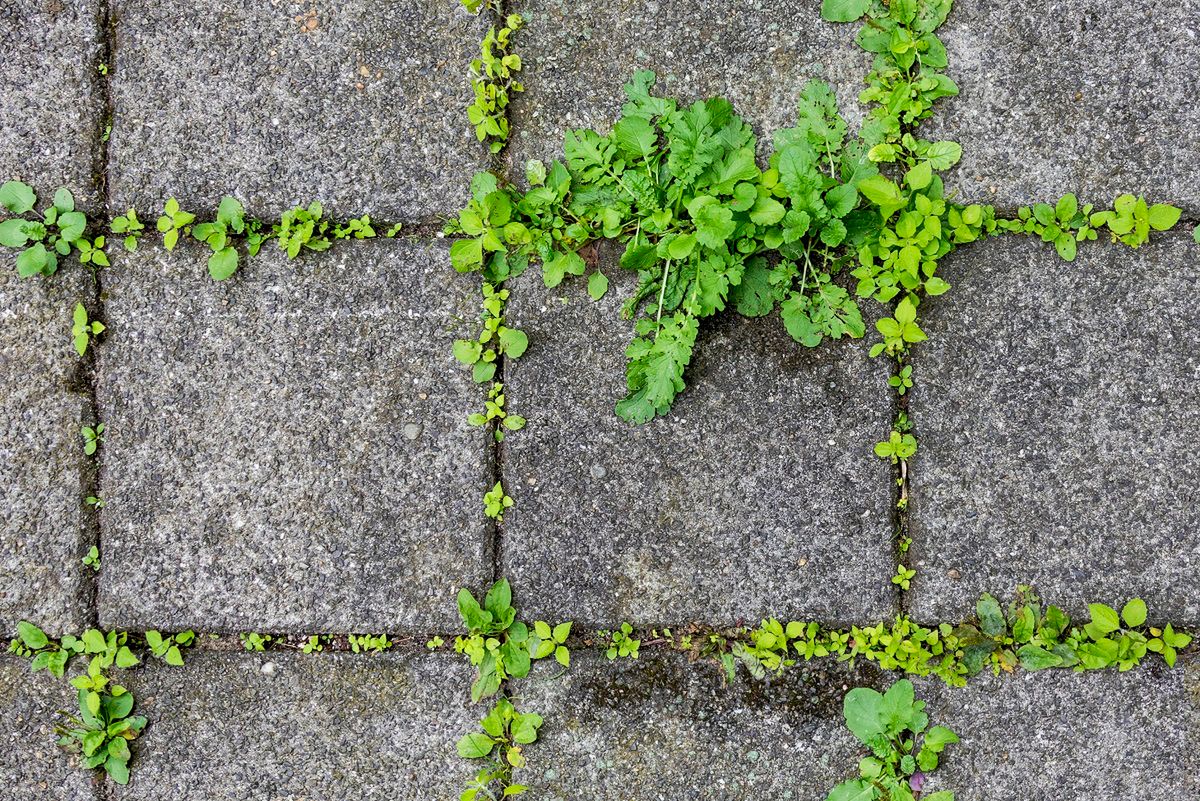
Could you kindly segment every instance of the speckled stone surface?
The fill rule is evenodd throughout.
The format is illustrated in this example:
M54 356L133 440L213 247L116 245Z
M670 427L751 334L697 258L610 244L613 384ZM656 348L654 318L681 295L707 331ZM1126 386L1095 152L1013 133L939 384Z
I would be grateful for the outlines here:
M791 340L777 317L748 321L730 310L704 323L686 379L689 385L667 416L633 427L616 417L612 405L625 394L624 355L633 324L621 319L620 308L635 279L604 260L613 285L600 303L590 301L579 282L548 292L533 269L516 282L508 318L530 336L529 351L506 368L505 385L512 409L532 422L505 443L502 459L515 505L505 516L502 551L505 572L519 589L523 610L608 628L625 620L667 626L696 619L723 625L768 615L860 621L887 617L895 613L891 469L872 454L872 445L887 433L893 414L885 363L869 359L863 343L845 341L809 351Z
M934 117L921 132L928 138L953 138L961 143L964 155L959 166L947 175L947 190L960 192L963 200L989 202L1007 208L1077 192L1082 200L1108 204L1119 192L1132 192L1190 208L1194 217L1200 208L1200 105L1197 101L1196 76L1200 71L1200 0L1057 0L1045 3L997 3L990 0L957 0L940 34L948 50L948 73L960 85L960 97L942 100Z
M119 259L104 281L111 335L102 356L97 398L109 429L101 486L109 503L102 516L104 569L101 574L100 611L103 624L123 628L350 631L441 628L456 622L455 592L491 576L489 529L480 504L490 470L487 438L465 422L483 396L451 354L451 340L463 334L476 310L469 281L450 270L445 245L381 240L354 243L289 262L273 244L226 283L212 283L204 267L207 251L190 244L171 254L147 246Z
M952 790L957 798L978 801L1061 801L1065 799L1097 801L1173 801L1200 797L1200 664L1181 662L1171 671L1153 654L1149 663L1127 673L1108 671L1083 673L1055 670L1001 677L979 677L964 689L947 688L935 680L919 683L916 696L927 700L931 723L949 726L961 736L961 742L948 747L926 787L927 791Z
M94 178L104 104L97 71L101 49L99 0L7 0L0 8L0 52L5 53L0 65L0 109L0 182L17 178L33 185L41 200L49 201L55 189L65 184L73 193L80 209L94 210L101 204Z
M752 797L806 801L822 801L834 785L851 775L864 751L842 722L842 700L850 687L879 683L880 674L864 663L857 673L829 662L796 668L770 683L748 681L743 670L733 685L724 686L721 670L713 661L690 664L685 656L661 651L644 652L639 660L608 661L598 651L574 656L571 673L557 680L544 679L550 671L540 670L520 689L517 708L540 713L545 720L539 742L528 748L530 767L519 776L541 800L562 801L586 798L618 798L628 801L656 801L667 798L736 801Z
M1195 502L1200 466L1195 433L1200 396L1200 316L1193 301L1200 282L1200 254L1187 231L1160 234L1138 252L1102 242L1087 243L1074 263L1066 263L1039 241L1008 238L963 250L944 260L942 272L954 288L928 307L924 326L930 337L913 356L915 386L909 406L921 447L912 465L911 556L919 569L909 597L911 612L924 619L962 619L982 591L1008 595L1018 584L1033 583L1047 600L1078 612L1090 601L1120 602L1137 595L1148 602L1152 618L1200 625L1200 509Z
M471 173L485 164L485 154L466 119L465 108L472 95L466 68L487 26L461 9L457 0L408 0L383 4L360 0L326 5L260 0L113 0L118 20L110 171L113 209L158 212L167 196L177 196L186 209L213 212L223 194L238 195L252 215L271 216L295 204L320 199L335 216L370 214L377 219L410 220L453 212L466 201Z
M101 788L93 784L91 773L80 768L75 758L56 746L55 724L60 721L59 710L77 710L76 691L65 679L57 679L44 672L30 674L28 661L11 656L0 657L0 712L5 719L0 735L0 796L23 801L102 801Z
M76 630L86 619L88 569L80 563L89 538L82 494L85 472L92 460L85 458L79 429L90 408L70 336L74 304L92 296L91 279L75 266L49 278L19 279L6 253L8 264L0 260L0 634L14 634L18 620L27 619L54 633Z
M138 700L138 709L153 720L135 746L134 778L126 788L114 788L113 801L183 801L304 799L308 801L430 801L457 798L475 765L458 757L453 743L476 725L483 712L469 702L470 671L464 660L454 655L386 653L382 655L188 654L185 668L171 668L156 662L129 675L128 683Z
M513 134L509 157L518 165L530 158L561 158L564 131L584 127L607 131L618 118L625 96L621 90L637 70L652 69L660 76L656 93L689 102L713 96L727 97L760 137L760 155L770 150L772 131L795 124L797 98L808 79L821 78L835 87L843 112L856 128L864 110L856 102L872 59L853 42L857 26L821 22L818 3L797 0L740 2L731 0L698 3L687 0L616 0L520 0L511 6L529 20L521 40L526 93L514 96L511 113Z

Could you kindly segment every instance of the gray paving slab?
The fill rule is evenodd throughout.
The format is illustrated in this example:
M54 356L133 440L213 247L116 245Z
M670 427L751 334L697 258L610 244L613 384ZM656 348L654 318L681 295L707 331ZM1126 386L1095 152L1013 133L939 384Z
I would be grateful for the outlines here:
M968 200L994 203L1007 208L1055 198L1070 190L1096 203L1110 203L1116 195L1127 191L1186 206L1194 215L1200 208L1200 104L1196 103L1195 76L1200 70L1200 0L1118 0L1114 2L1066 0L1037 4L994 3L987 0L958 0L940 34L947 48L950 74L960 86L960 96L946 100L927 128L929 138L953 137L963 145L963 161L947 176L947 188Z
M91 407L76 375L80 362L72 347L71 331L73 306L92 295L91 279L76 265L66 267L52 278L20 279L10 264L0 267L0 488L0 632L14 633L18 620L27 619L56 634L78 630L86 620L87 568L80 563L89 538L84 504L84 477L89 461L84 455L80 427Z
M821 801L836 783L851 777L864 751L843 724L842 697L852 687L881 681L878 672L861 665L858 674L834 663L794 668L771 683L751 682L742 671L735 683L725 688L719 668L712 662L690 664L684 655L647 651L636 661L626 659L610 662L597 652L573 654L572 670L559 680L548 679L543 669L517 687L518 709L539 714L545 719L539 742L527 749L529 768L518 776L539 799L619 798L625 801L647 801L668 798L731 801L753 797Z
M100 789L92 782L92 773L81 768L75 758L56 746L55 725L62 720L59 710L73 711L77 708L76 691L66 679L56 679L45 672L30 674L28 661L9 656L0 657L0 711L5 722L0 738L0 776L4 797L26 801L101 801Z
M464 658L451 654L222 654L188 654L185 668L170 668L157 662L130 674L128 683L150 723L133 748L132 779L126 788L114 788L113 801L183 801L304 799L308 801L425 800L456 798L471 775L472 764L456 755L455 740L475 727L486 710L469 702L470 669Z
M214 211L222 194L239 195L252 215L272 216L293 205L319 199L336 215L408 220L456 211L467 199L470 175L485 163L485 150L476 143L464 109L473 96L465 66L476 55L486 24L460 9L457 0L408 0L382 4L363 0L320 6L298 3L263 3L252 0L113 0L118 20L113 90L115 119L111 145L112 208L157 211L168 196L176 196L186 208Z
M101 49L99 0L12 0L0 8L0 51L5 52L0 74L0 180L18 179L29 182L47 202L58 187L66 185L73 193L80 208L97 209L101 204L94 176L105 105L97 71Z
M868 358L865 344L847 341L808 351L791 340L777 317L748 321L731 311L704 323L686 378L689 386L669 414L641 427L617 419L612 407L625 393L624 353L633 325L620 317L620 307L636 282L604 257L612 284L608 296L594 304L577 284L546 291L534 269L515 282L508 318L530 336L530 350L506 368L506 394L512 410L530 419L527 428L506 440L502 457L505 479L516 504L504 517L503 564L527 612L609 628L625 619L644 624L756 622L765 615L859 621L891 616L895 611L891 468L872 454L873 444L888 432L893 414L884 362Z
M1128 801L1173 801L1200 797L1200 673L1195 664L1169 671L1160 662L1155 666L1145 665L1127 673L1104 671L1079 674L1067 671L1023 672L1001 678L981 677L964 689L951 689L934 682L918 686L917 696L927 699L931 723L950 726L961 736L961 743L950 746L926 787L927 791L951 789L957 798L990 801L1019 798L1023 801Z
M490 536L481 501L490 474L488 438L465 421L482 403L482 394L451 356L451 341L471 329L479 290L448 267L448 248L439 243L379 240L350 243L288 263L273 243L225 284L208 280L204 250L190 244L171 254L148 246L118 260L103 284L111 333L102 356L97 398L109 431L101 485L108 503L102 517L104 568L101 575L100 612L104 624L117 627L337 631L446 627L457 622L454 595L461 585L477 586L491 576Z
M921 447L912 465L911 554L919 569L909 597L912 613L926 619L962 619L982 591L1009 594L1019 584L1034 583L1044 598L1077 612L1093 601L1119 602L1136 595L1147 600L1153 618L1200 623L1200 512L1194 501L1200 463L1195 444L1196 409L1200 407L1200 319L1192 302L1200 277L1198 252L1188 232L1178 230L1136 251L1104 242L1090 243L1070 265L1039 241L1008 238L963 249L945 260L943 272L954 288L928 307L924 326L930 338L914 355L916 386L909 405Z
M772 131L796 124L796 102L805 83L814 77L828 81L836 90L844 114L857 125L863 113L856 100L872 60L854 43L855 27L821 22L818 4L801 0L738 2L731 0L698 3L693 0L657 0L645 3L614 3L601 0L519 0L511 8L527 17L527 28L521 32L518 47L524 59L526 92L515 96L511 108L513 135L509 156L518 165L530 158L562 158L563 132L580 127L607 131L617 119L625 97L621 89L637 70L652 69L659 75L658 93L688 101L715 96L727 97L756 131L762 152L769 151Z

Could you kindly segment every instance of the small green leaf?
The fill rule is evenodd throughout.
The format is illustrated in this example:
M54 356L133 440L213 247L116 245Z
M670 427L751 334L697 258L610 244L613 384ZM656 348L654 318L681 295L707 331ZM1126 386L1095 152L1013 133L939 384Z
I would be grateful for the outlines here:
M1139 598L1134 598L1127 602L1121 612L1121 616L1127 627L1135 628L1144 624L1147 617L1147 607L1144 601Z
M589 278L588 283L588 292L592 299L597 301L604 297L607 292L609 285L609 281L606 275L599 271L595 271Z

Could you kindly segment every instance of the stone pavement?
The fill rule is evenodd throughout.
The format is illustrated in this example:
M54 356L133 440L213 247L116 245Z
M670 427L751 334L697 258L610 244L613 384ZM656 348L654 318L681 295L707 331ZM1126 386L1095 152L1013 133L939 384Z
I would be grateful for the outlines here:
M1184 225L1135 252L1096 242L1068 265L1040 243L1008 238L960 250L941 265L954 291L930 303L909 409L922 445L909 470L911 505L898 517L893 470L869 452L897 414L882 360L868 360L863 342L799 350L772 319L716 318L703 328L685 392L670 415L634 429L613 417L630 326L618 316L618 291L593 304L577 282L547 291L532 272L511 285L510 321L530 334L530 351L503 371L510 408L531 422L498 447L465 420L484 394L453 361L449 343L475 325L476 282L451 271L437 223L461 205L474 170L557 154L566 127L611 125L632 72L656 68L668 94L729 96L764 141L792 119L796 91L812 76L831 81L850 120L868 61L849 27L821 22L814 2L521 0L525 91L511 107L512 145L493 163L466 125L467 65L486 26L449 0L319 5L271 0L12 0L0 8L0 179L23 178L46 196L65 183L88 212L114 216L133 206L151 224L168 195L205 217L230 193L263 218L316 197L337 215L406 223L408 238L346 243L287 262L273 244L226 283L210 282L195 244L167 253L149 239L132 255L115 246L97 287L73 260L51 279L19 280L8 262L0 265L0 618L6 636L25 618L57 635L89 627L301 634L388 631L399 643L388 654L244 652L202 640L179 669L154 663L122 675L152 722L134 747L133 780L125 789L94 781L53 746L54 711L74 706L74 690L10 657L0 658L1 799L441 799L455 797L472 770L452 745L480 717L463 657L424 649L428 637L456 633L455 592L509 576L525 618L576 621L577 629L754 624L765 615L864 625L907 612L923 622L966 619L981 591L1007 597L1022 583L1075 613L1089 602L1146 598L1153 618L1200 630L1200 458L1195 433L1200 397L1200 252L1189 232L1200 220L1200 1L1069 0L1014 5L958 0L943 33L960 96L942 103L928 131L960 140L965 156L948 181L963 199L1010 208L1073 190L1101 204L1125 189L1184 207ZM542 665L513 692L547 720L522 772L533 799L820 798L864 755L840 721L844 691L894 680L872 666L815 662L766 684L741 675L726 687L716 666L647 646L636 663L580 646L566 675ZM1175 670L1002 675L956 690L918 681L933 718L961 733L935 783L965 799L1167 799L1200 797L1200 665L1193 649ZM77 360L68 335L74 303L83 302L109 326L92 359ZM917 575L907 593L893 585L897 524L906 523ZM482 516L479 498L499 479L518 502L498 526ZM98 459L84 458L77 430L99 418L108 428ZM79 561L93 543L103 552L97 575ZM602 251L614 289L625 279Z

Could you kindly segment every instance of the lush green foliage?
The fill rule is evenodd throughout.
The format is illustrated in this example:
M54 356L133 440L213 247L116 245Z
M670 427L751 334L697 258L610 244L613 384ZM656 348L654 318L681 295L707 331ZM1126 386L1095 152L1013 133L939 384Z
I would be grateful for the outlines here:
M517 77L522 68L521 56L512 49L512 37L522 26L524 21L519 14L508 15L502 28L491 27L480 44L480 56L470 63L471 83L475 98L467 108L467 116L474 128L478 141L487 142L490 152L494 154L503 149L509 136L507 113L511 93L523 93L524 87Z
M20 181L9 181L0 186L0 206L15 217L0 222L0 246L22 249L15 260L19 276L53 275L58 267L58 259L69 255L74 247L78 250L87 249L88 262L102 267L108 263L102 252L97 256L92 253L94 245L83 238L89 221L84 213L76 210L72 193L61 186L55 193L52 205L39 214L36 210L37 198L33 188ZM34 215L35 219L19 215Z
M919 796L926 774L937 768L943 749L960 740L953 731L943 726L930 726L924 702L916 700L912 683L902 678L883 693L864 687L852 689L844 698L843 713L847 726L857 739L871 750L871 755L859 761L859 778L840 783L829 794L828 801L913 801L918 797L931 801L953 801L953 794L947 791Z
M489 763L477 773L460 796L460 801L474 801L481 796L492 799L519 795L529 788L512 781L512 770L526 765L521 746L536 742L543 720L538 714L518 712L509 700L500 697L489 713L480 722L481 731L468 733L457 741L457 750L460 756L467 759L485 759Z
M460 590L457 601L460 616L467 628L467 634L456 638L455 651L468 656L471 664L479 670L472 687L472 701L493 695L499 690L501 682L509 678L523 678L528 674L532 661L552 656L563 666L569 665L569 652L565 644L571 628L570 622L553 626L543 621L535 622L532 634L526 623L517 620L517 611L512 604L511 587L506 579L500 579L487 592L481 604L467 588Z
M58 726L56 730L60 735L58 745L80 753L85 768L102 768L117 784L124 785L129 781L130 742L137 738L146 725L146 717L131 715L134 704L133 694L117 684L98 693L79 689L78 694L79 717L67 716L70 726Z

